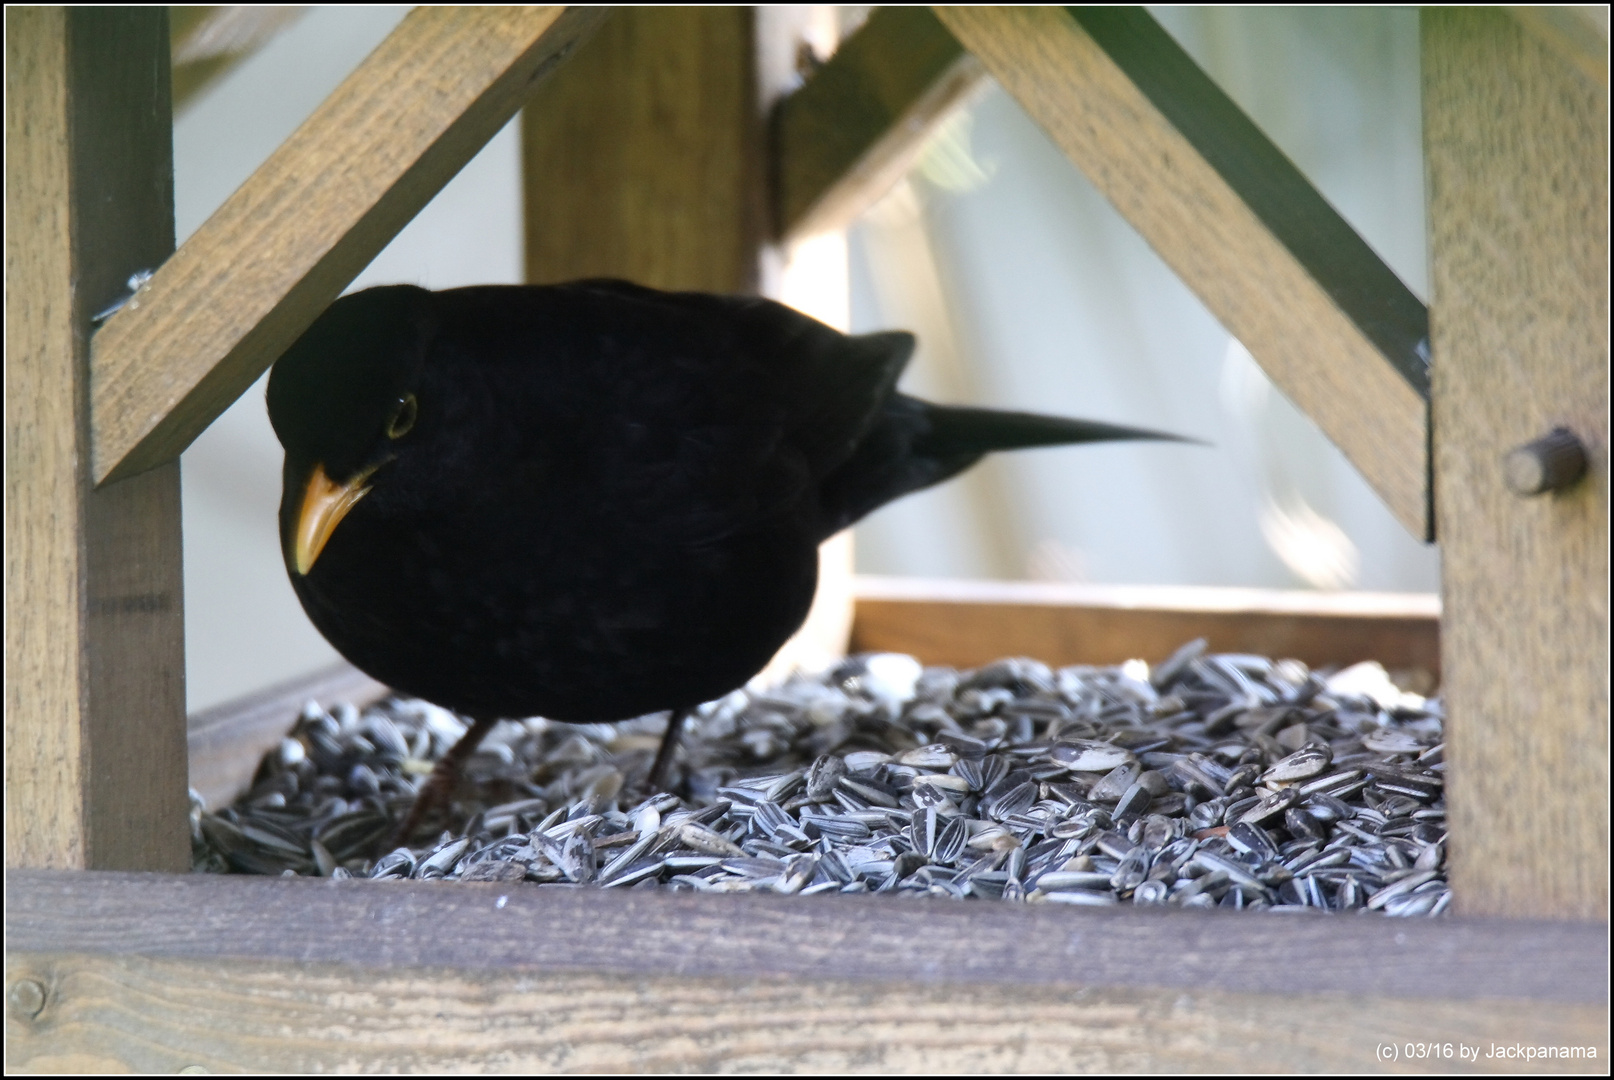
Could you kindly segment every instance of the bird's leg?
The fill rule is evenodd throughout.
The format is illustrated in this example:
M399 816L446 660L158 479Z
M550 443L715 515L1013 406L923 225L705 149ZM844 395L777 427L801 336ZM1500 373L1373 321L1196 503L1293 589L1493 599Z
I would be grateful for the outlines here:
M684 722L693 711L692 709L673 710L669 718L668 724L647 780L647 785L651 794L659 793L665 787L666 775L671 766L675 749L678 745Z
M475 718L466 732L435 765L431 773L419 790L407 818L388 842L391 847L403 846L433 808L440 804L446 805L458 781L461 767L495 725L497 719Z

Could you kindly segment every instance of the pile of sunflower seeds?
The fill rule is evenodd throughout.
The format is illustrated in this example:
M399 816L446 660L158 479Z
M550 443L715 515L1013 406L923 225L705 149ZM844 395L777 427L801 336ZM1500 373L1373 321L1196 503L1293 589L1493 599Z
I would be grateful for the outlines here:
M434 763L467 728L454 714L418 700L393 698L367 708L306 706L290 735L264 758L249 792L217 815L193 801L193 850L198 871L532 882L553 887L658 888L704 892L873 892L1083 905L1146 905L1438 915L1448 908L1440 702L1400 691L1372 662L1324 676L1297 661L1208 652L1195 640L1161 664L1052 669L1033 660L1006 659L972 671L930 667L895 653L854 657L827 673L710 702L686 723L673 792L642 795L666 714L610 725L571 725L537 719L499 724L468 763L444 832L426 845L380 850Z

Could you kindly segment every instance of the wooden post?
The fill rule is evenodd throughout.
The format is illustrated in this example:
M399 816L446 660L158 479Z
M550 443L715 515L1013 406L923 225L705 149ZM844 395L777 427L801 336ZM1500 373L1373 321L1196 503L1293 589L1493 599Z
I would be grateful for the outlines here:
M1423 12L1424 115L1431 236L1434 488L1443 559L1443 664L1447 709L1452 882L1463 913L1607 920L1608 912L1608 108L1605 40L1601 83L1497 9L1430 8ZM1562 425L1588 448L1588 473L1567 490L1525 498L1512 493L1504 482L1504 455Z
M621 8L531 100L524 114L525 223L527 280L540 283L594 276L618 276L657 288L734 293L755 291L764 220L761 178L761 123L756 102L752 9L748 8Z
M188 865L179 466L176 460L128 481L92 491L88 397L90 317L120 296L131 273L159 265L173 250L172 153L166 8L7 8L6 295L6 866L183 871Z

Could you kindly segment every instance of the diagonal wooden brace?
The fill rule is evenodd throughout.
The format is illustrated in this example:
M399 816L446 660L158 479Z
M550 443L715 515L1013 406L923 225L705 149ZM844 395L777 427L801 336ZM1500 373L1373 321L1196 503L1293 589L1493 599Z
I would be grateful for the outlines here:
M605 18L608 8L422 8L414 11L98 333L93 343L91 387L93 478L97 484L143 472L171 460L235 400L526 101L535 86Z
M1328 204L1142 10L951 7L935 9L939 18L1036 120L1253 356L1283 392L1323 428L1413 536L1432 540L1429 491L1426 352L1427 311Z
M938 123L985 81L985 70L927 8L880 7L799 90L780 100L772 118L774 229L785 240L843 227L893 186L913 164Z

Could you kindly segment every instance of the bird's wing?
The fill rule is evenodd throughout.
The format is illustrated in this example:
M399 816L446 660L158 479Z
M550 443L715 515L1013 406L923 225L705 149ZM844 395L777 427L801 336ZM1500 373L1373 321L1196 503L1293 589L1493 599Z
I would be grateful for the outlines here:
M777 391L787 404L787 438L807 456L814 476L823 477L849 459L881 412L914 350L915 340L912 334L900 331L848 336L781 304L757 300L741 314L749 351L774 367Z
M437 293L444 323L434 351L443 381L454 384L456 397L483 394L482 413L520 415L533 447L519 452L538 459L567 456L572 463L549 470L552 477L575 476L591 490L611 495L585 515L658 522L657 535L679 545L713 542L802 511L814 517L820 481L846 463L875 422L914 345L911 335L895 333L849 337L787 307L764 299L664 292L599 278L552 286L482 286ZM495 430L478 425L479 443L493 439ZM520 470L512 470L508 482L520 486Z
M786 444L804 456L813 477L823 477L847 460L879 415L915 348L914 335L898 331L849 336L785 305L763 298L691 293L666 293L609 278L572 283L572 288L615 297L628 304L688 323L704 341L714 364L704 374L714 395L731 388L738 408L772 408Z

